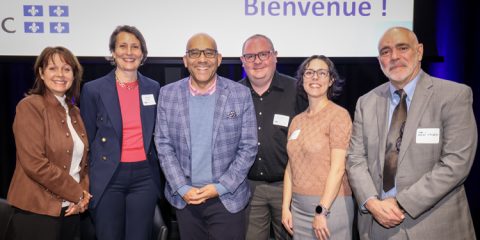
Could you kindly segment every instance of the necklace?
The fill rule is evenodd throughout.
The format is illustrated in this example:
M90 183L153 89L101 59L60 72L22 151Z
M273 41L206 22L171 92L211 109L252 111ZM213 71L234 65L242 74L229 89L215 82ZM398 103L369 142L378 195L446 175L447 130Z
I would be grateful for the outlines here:
M137 88L138 86L138 81L128 82L124 82L120 81L116 73L115 72L115 77L116 81L120 87L128 90L133 90Z

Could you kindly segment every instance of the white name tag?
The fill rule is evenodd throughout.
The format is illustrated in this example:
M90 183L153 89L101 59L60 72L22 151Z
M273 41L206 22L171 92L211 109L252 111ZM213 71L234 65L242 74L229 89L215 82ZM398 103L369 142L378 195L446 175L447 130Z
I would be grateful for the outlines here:
M289 140L293 140L297 139L299 135L301 130L299 129L296 130L290 135Z
M279 114L275 114L274 117L273 121L273 125L284 126L284 127L288 127L289 121L289 116Z
M155 98L154 100L154 95L152 94L145 94L141 96L143 105L146 106L156 105Z
M435 144L439 143L440 131L440 129L438 128L418 128L416 132L416 143L421 144Z

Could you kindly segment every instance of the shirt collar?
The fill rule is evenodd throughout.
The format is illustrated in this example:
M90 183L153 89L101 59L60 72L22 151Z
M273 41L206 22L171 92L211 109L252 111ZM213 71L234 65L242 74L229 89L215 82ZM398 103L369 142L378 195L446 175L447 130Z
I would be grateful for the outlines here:
M193 79L192 81L191 75L188 81L189 83L189 89L192 96L205 96L212 95L216 90L217 76L215 75L213 80L213 84L207 89L202 91L202 90L197 89L196 90L192 84Z
M67 108L67 104L65 100L66 99L66 95L60 96L54 95L55 97L64 108Z
M269 92L273 90L273 89L277 89L283 91L285 87L284 84L277 79L279 73L276 71L275 71L271 82L269 87L265 93L264 94ZM251 84L250 80L247 75L245 78L246 81L245 82L247 87L250 88L251 92L256 94L256 93Z
M276 89L284 90L285 87L283 83L280 81L278 79L279 76L277 75L280 74L276 71L275 70L274 76L273 76L271 84L269 89L278 88Z
M414 79L407 84L403 89L404 91L407 95L407 100L410 101L412 100L415 89L417 84L420 77L423 72L421 69L414 78ZM389 85L389 89L392 99L394 99L396 95L395 92L397 90L390 81Z

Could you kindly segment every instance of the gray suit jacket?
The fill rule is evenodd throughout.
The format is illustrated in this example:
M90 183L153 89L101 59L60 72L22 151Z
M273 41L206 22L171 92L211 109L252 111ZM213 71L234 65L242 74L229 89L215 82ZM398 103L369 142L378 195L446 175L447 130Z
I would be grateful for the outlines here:
M432 77L422 71L409 109L400 151L396 177L397 199L406 212L406 218L401 225L392 231L404 230L410 239L476 239L463 183L468 175L474 160L477 143L477 129L472 107L472 90L464 85ZM382 179L388 124L388 108L390 95L387 82L359 98L356 108L351 141L348 153L347 169L351 187L360 206L371 196L380 196L382 188ZM370 213L359 212L359 231L362 239L375 239L374 230L380 227ZM417 142L417 131L422 128L440 129L438 143L426 144Z
M216 90L218 95L215 107L212 146L212 171L213 183L221 183L229 192L220 196L220 200L228 211L235 213L245 208L250 197L250 189L245 179L257 153L257 133L255 113L250 91L247 87L233 81L217 75L217 85ZM182 210L187 204L178 193L179 188L187 184L192 185L191 176L192 172L191 165L190 121L188 103L189 88L188 77L161 88L158 101L157 122L154 137L159 157L161 167L165 175L167 182L165 189L165 198L175 207Z

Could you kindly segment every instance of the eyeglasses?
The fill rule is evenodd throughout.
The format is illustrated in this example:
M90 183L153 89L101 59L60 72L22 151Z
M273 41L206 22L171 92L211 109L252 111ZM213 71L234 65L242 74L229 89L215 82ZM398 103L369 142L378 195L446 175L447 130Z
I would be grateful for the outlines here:
M271 50L269 51L265 51L254 54L244 54L243 57L246 62L254 62L257 56L261 61L267 60L270 56L271 54L275 52L276 51Z
M186 53L188 56L188 57L196 59L196 58L200 58L201 54L203 53L206 58L213 58L217 56L217 50L211 49L206 49L202 50L196 49L189 49L191 50L187 50Z
M325 69L314 70L312 69L306 69L303 74L304 78L309 79L313 78L316 73L319 79L324 79L329 77L329 71Z

